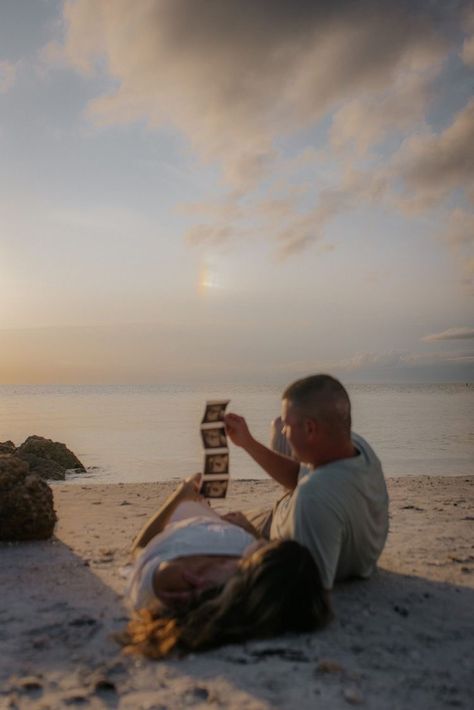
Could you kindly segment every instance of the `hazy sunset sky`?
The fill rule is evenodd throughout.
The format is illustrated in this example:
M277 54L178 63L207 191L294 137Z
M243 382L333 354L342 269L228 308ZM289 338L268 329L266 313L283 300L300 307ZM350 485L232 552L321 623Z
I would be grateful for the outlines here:
M474 2L339 0L0 0L0 383L115 383L229 380L282 382L317 370L329 371L348 382L473 380L474 369Z

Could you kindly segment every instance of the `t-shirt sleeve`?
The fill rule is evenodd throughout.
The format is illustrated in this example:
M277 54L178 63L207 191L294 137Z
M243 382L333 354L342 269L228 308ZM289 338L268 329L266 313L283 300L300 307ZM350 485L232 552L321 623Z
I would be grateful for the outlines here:
M320 571L323 587L328 590L332 588L335 580L344 531L342 522L333 507L324 495L323 489L319 492L301 482L295 501L294 514L294 539L309 549Z

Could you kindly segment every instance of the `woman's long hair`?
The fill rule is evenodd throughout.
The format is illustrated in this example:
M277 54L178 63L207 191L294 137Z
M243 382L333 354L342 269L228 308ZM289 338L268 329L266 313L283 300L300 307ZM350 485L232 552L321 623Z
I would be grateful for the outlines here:
M128 653L140 653L152 658L163 658L174 651L187 652L209 649L223 644L236 642L252 638L263 638L284 633L309 631L324 626L332 616L328 595L322 587L319 571L309 551L297 542L288 539L270 543L242 561L237 572L221 587L201 593L183 610L141 610L129 624L127 630L119 639Z

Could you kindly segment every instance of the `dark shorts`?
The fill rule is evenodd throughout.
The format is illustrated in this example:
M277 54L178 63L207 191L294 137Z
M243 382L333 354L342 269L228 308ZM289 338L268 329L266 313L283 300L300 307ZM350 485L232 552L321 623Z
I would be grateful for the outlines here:
M270 539L270 533L273 517L277 508L281 501L291 494L291 491L286 491L284 495L278 499L272 508L256 509L252 509L243 513L256 530L259 536L268 540Z

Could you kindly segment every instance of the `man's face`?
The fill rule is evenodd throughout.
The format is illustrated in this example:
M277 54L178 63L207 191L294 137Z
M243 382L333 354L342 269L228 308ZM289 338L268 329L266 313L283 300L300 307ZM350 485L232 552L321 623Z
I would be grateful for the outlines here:
M283 432L287 439L292 449L297 460L304 463L308 462L308 456L309 452L308 445L308 434L306 424L307 418L303 416L295 406L285 398L282 402L282 411L281 415L283 427Z

